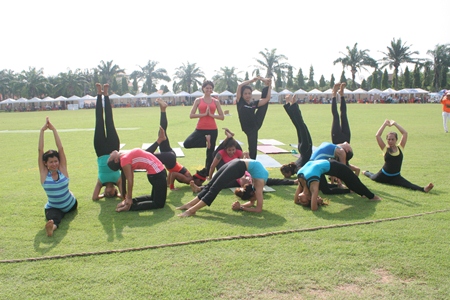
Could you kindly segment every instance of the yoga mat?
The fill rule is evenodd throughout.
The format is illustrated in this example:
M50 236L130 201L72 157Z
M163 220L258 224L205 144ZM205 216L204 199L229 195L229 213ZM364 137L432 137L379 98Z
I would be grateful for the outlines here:
M182 149L183 147L184 149L184 141L182 142L178 142L178 143Z
M127 144L122 143L121 142L119 150L120 149L121 149Z
M290 151L285 150L275 146L269 145L258 145L257 148L257 150L266 154L270 154L285 153L289 153Z
M265 145L271 145L275 146L280 145L285 145L285 144L281 142L274 139L258 139L259 142Z
M298 149L298 144L288 144L292 147ZM316 146L312 146L312 152L315 152L317 148Z
M260 162L265 167L280 167L283 165L281 164L273 158L268 155L257 155L256 160Z

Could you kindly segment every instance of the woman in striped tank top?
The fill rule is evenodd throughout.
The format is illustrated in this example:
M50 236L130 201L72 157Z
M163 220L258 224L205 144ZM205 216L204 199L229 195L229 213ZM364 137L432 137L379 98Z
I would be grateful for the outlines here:
M60 138L56 129L47 117L44 125L40 131L38 150L38 163L41 183L47 195L48 200L45 206L45 213L47 221L45 227L47 236L52 236L54 231L57 229L62 219L66 213L73 211L77 209L77 201L73 194L69 191L69 178L67 168L67 162L63 147ZM44 153L44 132L48 129L53 132L56 145L58 150L49 150Z

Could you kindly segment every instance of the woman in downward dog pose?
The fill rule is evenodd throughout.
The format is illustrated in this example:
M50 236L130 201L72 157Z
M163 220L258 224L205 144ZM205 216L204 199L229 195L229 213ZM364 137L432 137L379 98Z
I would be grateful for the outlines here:
M159 98L155 100L160 105L160 128L158 132L158 140L145 150L153 154L164 164L168 171L167 184L171 190L176 190L174 184L175 180L182 183L189 184L192 180L197 185L201 186L206 179L205 171L197 171L197 173L193 175L182 165L177 160L175 151L171 147L167 134L168 122L166 111L168 104ZM160 152L158 153L154 153L159 146Z
M45 227L47 236L52 236L54 231L57 229L62 219L66 213L73 211L77 209L77 200L69 189L69 177L67 167L67 162L64 150L60 138L56 129L47 117L44 125L40 131L38 150L38 162L41 184L45 191L48 199L45 208L45 214L47 221ZM44 133L47 129L52 131L55 139L56 146L58 150L49 150L44 153Z
M239 210L251 212L261 212L263 205L263 189L268 177L268 172L260 162L249 159L235 159L224 165L218 171L211 180L195 198L188 203L178 208L180 210L186 210L177 216L188 217L193 215L200 209L207 205L210 206L221 190L234 180L241 178L247 170L252 177L252 183L254 188L249 187L248 189L252 189L254 194L254 198L250 199L250 195L246 200L250 200L242 205L237 201L232 204L232 210Z
M213 152L215 148L218 132L215 119L224 120L224 115L218 99L212 97L211 95L213 91L214 85L212 81L205 81L202 86L204 96L195 100L190 113L190 118L199 118L195 131L192 134L188 136L184 142L184 146L186 149L195 148L207 148L206 153L206 158L205 167L208 172L213 158ZM215 114L216 110L218 114Z
M252 159L256 159L257 151L257 146L258 132L262 125L268 108L268 104L271 97L271 78L256 77L251 80L242 82L238 87L236 93L236 101L240 124L243 132L247 135L249 156ZM263 81L266 86L262 91L261 99L252 101L252 88L248 85L258 80Z
M120 148L120 143L118 135L114 125L112 110L108 92L109 84L104 84L102 92L102 87L100 83L96 83L97 93L97 97L95 111L96 119L94 135L94 147L97 155L98 177L92 196L92 200L98 200L104 197L120 197L121 193L119 193L115 186L118 186L121 191L121 180L120 171L113 171L106 165L111 152ZM102 93L104 96L104 100L105 104L104 111L105 118L103 118ZM104 193L100 193L102 186L105 186Z
M403 158L403 153L407 140L407 133L405 129L393 120L385 120L384 122L377 132L376 137L377 142L384 155L384 160L385 162L382 168L378 173L374 174L368 171L364 171L364 175L377 182L389 184L403 187L428 193L434 186L431 182L427 186L423 187L413 184L401 176L400 174ZM386 137L387 145L386 145L381 137L385 128L395 126L400 132L402 136L398 144L398 137L396 132L389 132Z

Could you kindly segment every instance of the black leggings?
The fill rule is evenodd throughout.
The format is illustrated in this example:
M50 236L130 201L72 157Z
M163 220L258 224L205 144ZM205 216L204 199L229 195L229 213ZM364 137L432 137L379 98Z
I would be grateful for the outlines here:
M110 101L109 96L104 96L105 108L104 107L105 115L105 120L103 118L102 95L97 95L96 106L95 111L96 119L94 135L94 146L96 153L97 157L105 155L109 155L112 151L116 150L118 151L120 147L120 141L116 130L114 124L111 105ZM106 134L105 131L105 124L106 126Z
M269 103L264 104L266 105L259 106L254 114L254 121L255 127L251 128L247 128L243 131L247 136L249 155L250 159L256 159L257 154L258 132L259 130L262 126L265 116L267 112Z
M298 141L298 149L300 156L296 163L297 167L299 168L303 166L308 162L312 154L312 140L308 129L304 121L299 107L297 103L294 103L291 105L288 103L284 105L285 111L289 116L296 129L297 133Z
M209 170L214 157L213 158L213 153L216 145L216 141L218 136L218 129L206 130L195 129L195 130L192 134L188 136L184 142L184 146L186 149L195 148L206 148L206 140L205 135L210 135L210 148L206 150L206 155L205 166L207 170Z
M370 173L366 175L368 177L374 181L381 183L393 185L402 187L407 188L412 190L416 190L420 191L425 192L424 188L414 184L410 182L404 178L400 175L393 176L389 176L385 175L381 170L377 173L373 174Z
M166 181L167 173L165 169L159 173L155 174L147 174L148 180L152 186L152 190L150 195L136 197L132 199L133 202L130 208L130 211L148 210L155 209L164 208L167 196L167 179Z
M338 144L346 142L350 143L351 134L347 116L347 111L345 98L341 96L341 103L340 108L341 112L341 116L340 118L337 110L337 106L336 97L333 97L331 107L333 118L331 132L332 144Z
M47 220L53 220L55 225L58 227L61 222L62 218L64 217L66 213L59 209L55 208L48 208L50 209L45 209L45 215ZM75 199L75 203L73 206L67 213L74 211L77 209L78 202Z
M210 206L222 189L229 187L230 183L243 176L247 170L247 167L245 162L238 159L235 159L224 165L218 170L211 180L202 190L197 197L209 206Z
M160 145L156 141L149 147L145 151L149 152L153 154L164 164L167 169L172 169L176 164L176 155L172 148L171 148L167 133L168 122L166 112L160 112L160 126L164 129L165 133L166 140L162 141ZM158 147L159 145L160 152L158 153L154 153Z
M370 199L374 198L375 195L366 187L349 167L337 161L330 160L330 170L327 172L325 174L337 177L343 181L349 189L353 191L362 196L363 195Z

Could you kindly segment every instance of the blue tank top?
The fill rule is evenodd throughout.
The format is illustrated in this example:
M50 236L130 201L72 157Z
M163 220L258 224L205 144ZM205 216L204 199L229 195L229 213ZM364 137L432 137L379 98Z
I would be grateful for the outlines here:
M68 212L76 203L76 199L70 191L68 187L69 183L69 178L65 177L58 169L58 172L59 179L55 181L52 177L51 172L48 172L46 179L42 185L47 195L48 199L44 209L55 208L59 209L64 212Z
M308 188L309 188L311 182L316 181L320 181L320 176L324 174L330 170L330 164L329 160L325 160L321 159L323 160L308 161L297 173L298 177L300 178L304 178L307 184Z
M339 146L336 145L328 142L324 142L317 148L311 156L310 160L314 160L325 159L335 158L335 151Z
M248 171L251 175L253 179L263 179L265 183L266 181L267 183L268 176L268 172L264 166L258 161L254 160L248 160Z

